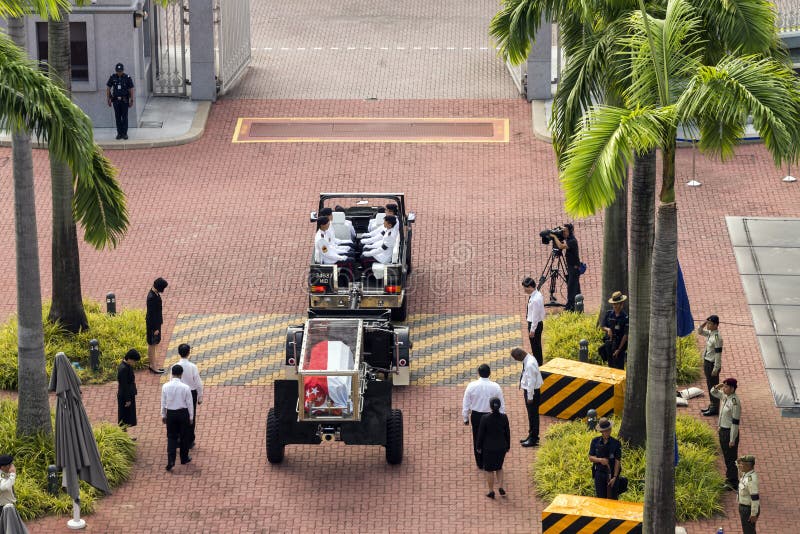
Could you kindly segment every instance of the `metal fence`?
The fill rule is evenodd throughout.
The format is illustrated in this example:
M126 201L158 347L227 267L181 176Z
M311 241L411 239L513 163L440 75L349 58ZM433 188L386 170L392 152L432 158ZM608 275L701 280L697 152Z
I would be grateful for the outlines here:
M189 46L188 17L189 13L188 0L180 0L165 7L154 5L151 18L152 60L153 96L187 96L187 87L186 80L190 77L187 68L187 58Z
M214 8L217 15L215 22L215 45L217 56L216 66L217 84L219 93L223 94L237 82L244 72L250 61L251 55L250 26L250 0L217 0Z

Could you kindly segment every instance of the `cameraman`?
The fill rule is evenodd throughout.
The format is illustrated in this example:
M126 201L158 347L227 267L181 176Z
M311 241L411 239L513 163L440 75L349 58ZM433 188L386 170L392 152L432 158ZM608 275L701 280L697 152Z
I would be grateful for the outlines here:
M574 229L573 225L569 223L564 223L562 235L563 243L559 236L550 232L550 236L555 246L563 252L565 250L565 259L568 271L567 280L567 301L565 306L565 310L574 312L575 296L581 292L579 279L580 275L580 263L578 242L574 236Z

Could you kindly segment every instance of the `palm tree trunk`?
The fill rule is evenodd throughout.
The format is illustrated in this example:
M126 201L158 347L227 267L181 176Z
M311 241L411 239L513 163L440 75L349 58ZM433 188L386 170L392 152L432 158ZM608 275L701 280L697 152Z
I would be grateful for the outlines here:
M82 301L79 252L76 226L73 215L73 178L71 170L66 163L51 156L50 160L53 216L52 221L52 305L47 319L52 322L59 322L67 330L74 333L89 327ZM61 8L59 21L48 20L48 51L49 73L51 80L64 89L67 95L71 95L71 66L70 53L69 12Z
M614 291L621 291L626 294L628 290L628 197L627 174L622 188L617 190L617 194L614 203L605 209L603 254L602 277L601 285L602 291L600 305L600 314L598 318L598 327L603 320L605 314L612 306L606 301Z
M643 446L645 442L646 428L646 405L650 316L651 266L653 252L656 170L656 154L654 150L635 158L632 183L630 243L630 322L626 376L625 408L623 414L619 435L633 446Z
M675 530L674 448L676 407L675 398L676 376L676 297L677 275L677 208L674 202L674 166L675 146L664 147L662 188L656 221L656 228L652 268L651 312L647 401L647 434L645 496L643 525L645 533L664 534L673 534Z
M44 341L35 200L31 143L29 131L13 131L12 136L17 280L18 346L18 403L17 436L30 435L40 432L50 434L52 430L47 389L47 378L45 366ZM8 33L15 44L21 48L25 47L25 18L8 18Z

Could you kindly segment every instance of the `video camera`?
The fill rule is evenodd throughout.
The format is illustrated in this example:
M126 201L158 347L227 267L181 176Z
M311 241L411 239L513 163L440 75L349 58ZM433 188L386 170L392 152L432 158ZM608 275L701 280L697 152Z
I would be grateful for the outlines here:
M539 233L543 245L551 244L552 239L550 234L554 234L561 240L565 239L564 233L564 229L562 226L558 226L552 229L545 229Z

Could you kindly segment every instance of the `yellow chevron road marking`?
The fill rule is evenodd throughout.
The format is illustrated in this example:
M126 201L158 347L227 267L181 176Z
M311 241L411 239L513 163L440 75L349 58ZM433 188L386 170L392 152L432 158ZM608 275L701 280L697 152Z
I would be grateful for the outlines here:
M260 368L264 368L267 364L265 360L272 359L272 354L281 354L276 349L283 346L284 341L282 339L266 343L260 346L263 351L264 357L255 359L248 362L242 362L242 365L231 368L210 376L208 380L213 380L215 383L220 384L226 381L231 380L252 371ZM237 349L225 355L226 359L235 361L237 357L252 354L252 350L240 351ZM275 350L274 353L269 352Z
M434 320L430 323L410 329L412 340L417 339L421 341L415 343L415 349L418 343L428 346L431 344L425 344L429 340L434 340L440 337L446 338L453 337L455 331L437 335L426 339L423 335L428 332L443 328L453 328L468 323L472 321L487 316L483 315L455 315L451 316L442 316L438 319Z
M484 363L491 364L506 357L510 358L510 353L508 349L502 349L463 361L453 366L438 370L432 374L412 380L415 385L432 385L457 375L462 372L477 368L480 364ZM414 375L414 368L415 363L412 358L412 378ZM495 372L492 370L492 379L495 379Z
M200 359L200 355L212 354L212 357L203 359L203 366L208 362L213 364L230 360L225 355L213 356L214 352L220 347L228 345L244 340L251 339L255 341L247 345L255 350L262 344L274 337L274 334L279 334L279 339L282 343L284 339L284 334L288 324L277 324L253 329L233 335L222 337L210 342L197 343L196 349L193 349L193 354L196 359ZM273 334L269 339L265 339L269 334ZM233 349L239 351L240 347Z
M414 331L410 332L412 341L416 339L413 349L415 354L433 345L459 337L471 335L484 331L504 327L516 322L516 318L512 317L505 317L485 323L451 331L421 339L416 336ZM458 321L457 325L468 321L467 320L463 321Z
M266 316L250 316L206 329L193 333L193 338L197 339L210 337L219 334L223 334L227 332L231 332L235 330L268 321L270 318ZM209 343L219 347L218 340L206 342L202 342L202 347L208 347ZM201 345L198 341L198 349L201 349ZM204 352L206 349L202 348Z
M238 314L215 314L213 315L204 315L190 320L181 318L186 316L179 316L174 329L173 330L173 337L177 335L181 335L182 333L202 325L209 324L224 318L238 316Z
M417 343L414 344L414 353L412 356L412 369L422 369L443 361L456 354L470 351L495 342L509 343L514 340L518 339L519 335L517 332L502 332L495 334L481 337L465 342L452 345L446 348L421 357L414 357L414 354L418 354L417 349ZM456 335L459 337L465 334L473 335L481 331L496 328L497 324L489 323L480 327L474 328L465 331L461 331Z

